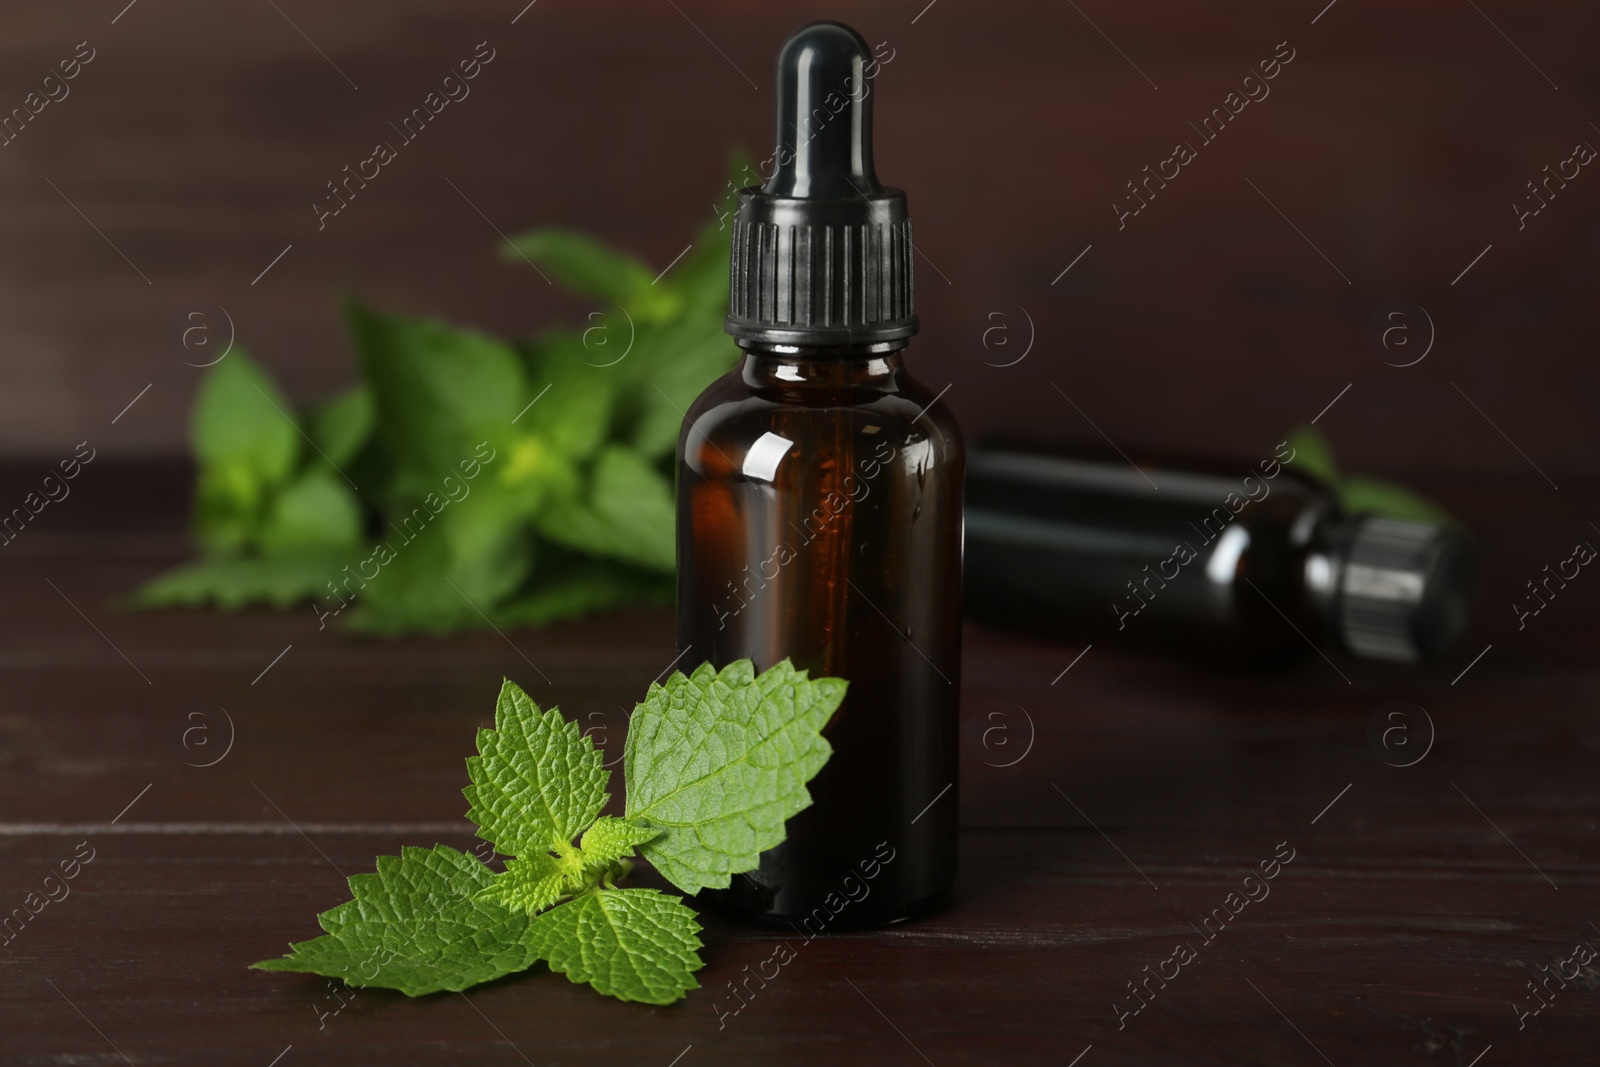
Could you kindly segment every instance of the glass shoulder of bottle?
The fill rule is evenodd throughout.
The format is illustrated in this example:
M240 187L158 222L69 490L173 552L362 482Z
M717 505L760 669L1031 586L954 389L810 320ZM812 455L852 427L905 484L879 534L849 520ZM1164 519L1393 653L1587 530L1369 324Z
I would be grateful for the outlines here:
M913 378L897 360L862 360L860 365L826 367L768 363L751 366L747 363L713 383L687 411L679 452L696 470L760 465L762 452L798 446L807 453L820 446L842 448L858 455L878 454L881 463L905 462L926 469L933 466L959 467L965 452L960 432L940 394Z

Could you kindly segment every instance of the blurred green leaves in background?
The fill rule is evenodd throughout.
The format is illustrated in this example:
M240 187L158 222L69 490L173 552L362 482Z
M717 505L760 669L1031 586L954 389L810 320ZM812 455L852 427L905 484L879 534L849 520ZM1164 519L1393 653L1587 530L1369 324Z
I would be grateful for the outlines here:
M1340 477L1330 442L1314 425L1304 424L1291 429L1287 441L1294 450L1291 465L1319 479L1336 492L1343 510L1351 515L1367 513L1408 521L1454 525L1454 521L1444 510L1405 486L1392 482L1355 475Z
M688 252L660 278L647 265L584 234L554 228L525 232L500 248L506 263L529 266L599 306L582 328L556 328L521 342L347 302L343 311L361 366L362 384L322 404L297 412L263 368L237 347L207 374L193 411L192 446L199 469L193 529L201 557L151 581L132 594L135 606L213 605L227 609L262 603L282 607L315 599L320 620L383 634L546 623L627 602L671 599L674 564L673 453L683 413L710 382L733 367L738 351L721 329L727 300L728 228L718 220L705 226Z

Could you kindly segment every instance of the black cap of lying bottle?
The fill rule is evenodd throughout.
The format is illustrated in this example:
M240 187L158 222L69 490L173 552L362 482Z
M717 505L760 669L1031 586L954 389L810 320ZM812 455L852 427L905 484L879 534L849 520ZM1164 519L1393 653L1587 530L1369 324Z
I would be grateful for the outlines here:
M1340 636L1345 647L1357 656L1406 662L1440 659L1462 635L1468 619L1472 546L1464 532L1450 525L1408 521L1367 514L1354 517L1343 536L1345 549L1338 580L1337 615Z
M798 29L782 46L777 61L777 134L771 176L764 186L741 189L731 238L730 309L724 328L738 340L796 346L861 345L907 338L919 328L913 309L912 244L904 191L879 185L872 157L872 96L877 64L861 35L841 23L822 20Z

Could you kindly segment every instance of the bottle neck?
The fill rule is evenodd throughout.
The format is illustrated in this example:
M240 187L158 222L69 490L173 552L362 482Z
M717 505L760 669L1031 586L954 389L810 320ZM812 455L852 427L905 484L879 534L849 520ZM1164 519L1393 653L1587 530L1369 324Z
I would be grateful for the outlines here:
M902 353L906 345L904 339L870 344L818 347L783 345L741 339L739 343L745 351L740 373L748 385L814 385L828 387L868 385L890 381L903 369Z
M908 343L905 338L879 342L844 345L813 346L780 344L744 338L736 338L736 343L749 354L816 360L842 360L879 358L904 350Z

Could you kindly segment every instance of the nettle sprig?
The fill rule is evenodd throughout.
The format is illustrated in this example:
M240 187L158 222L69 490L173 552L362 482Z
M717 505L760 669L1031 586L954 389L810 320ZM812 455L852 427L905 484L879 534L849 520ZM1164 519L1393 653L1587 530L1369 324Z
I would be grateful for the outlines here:
M317 973L357 986L390 987L412 996L462 989L547 962L550 969L622 1000L668 1005L699 986L692 974L703 966L697 914L679 897L646 888L619 888L638 852L684 894L728 886L733 876L756 867L761 853L784 840L786 820L812 802L806 787L833 751L821 732L847 691L842 678L811 678L785 660L758 675L748 659L718 671L708 664L651 687L631 718L625 749L625 814L601 816L609 798L602 752L555 708L542 710L521 688L505 680L498 699L494 729L477 733L478 755L467 759L469 816L498 854L510 857L499 873L476 858L444 845L377 858L376 872L349 878L352 899L317 917L326 935L291 945L290 955L253 964L257 969Z

